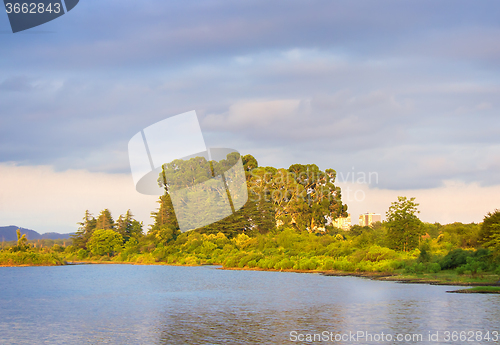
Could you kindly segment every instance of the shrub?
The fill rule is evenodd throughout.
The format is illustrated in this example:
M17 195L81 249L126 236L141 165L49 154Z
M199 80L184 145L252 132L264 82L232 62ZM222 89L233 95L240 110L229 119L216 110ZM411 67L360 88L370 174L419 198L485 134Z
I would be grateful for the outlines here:
M397 255L395 251L391 249L387 248L384 248L377 245L373 245L375 246L370 247L368 251L365 256L364 260L375 262L383 260L387 260L395 258Z
M290 258L285 258L275 265L275 268L278 269L292 269L294 266L294 262L289 259Z
M441 265L440 267L439 263L432 263L428 265L428 271L431 273L436 273L440 271L441 269Z
M88 257L88 251L84 249L80 249L77 253L77 255L78 259L82 260Z
M440 265L442 269L452 269L466 264L467 263L467 259L471 254L471 252L460 249L456 249L451 251L441 260Z
M326 259L323 264L322 269L325 270L333 270L334 268L335 261L331 259Z

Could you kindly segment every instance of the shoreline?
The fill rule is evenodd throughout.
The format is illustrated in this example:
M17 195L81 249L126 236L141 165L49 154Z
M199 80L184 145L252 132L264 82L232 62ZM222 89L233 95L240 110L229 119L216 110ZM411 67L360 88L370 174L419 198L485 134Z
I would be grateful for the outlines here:
M282 272L297 273L320 274L325 276L340 277L353 277L364 278L373 280L394 282L406 284L418 284L477 287L500 287L499 282L465 282L438 278L430 279L423 277L409 277L402 274L387 272L353 272L330 270L305 270L283 269L279 270L275 269L250 268L246 267L223 267L222 265L210 264L195 265L175 264L170 264L162 262L148 263L144 263L117 261L101 261L88 260L84 261L69 261L62 265L0 265L0 267L38 267L84 265L100 264L137 265L177 266L190 267L209 266L222 266L217 269L226 270L238 270L259 271ZM466 289L464 290L446 291L452 293L500 293L500 292L471 291Z
M325 276L342 277L352 277L365 278L373 280L394 282L406 284L418 284L437 285L460 286L478 286L476 287L485 286L500 286L497 282L470 282L450 281L441 279L431 279L407 277L407 276L400 274L388 272L352 272L328 270L295 270L291 269L283 270L252 268L226 268L222 267L219 269L228 270L242 270L265 271L283 272L302 273L314 273L321 274Z

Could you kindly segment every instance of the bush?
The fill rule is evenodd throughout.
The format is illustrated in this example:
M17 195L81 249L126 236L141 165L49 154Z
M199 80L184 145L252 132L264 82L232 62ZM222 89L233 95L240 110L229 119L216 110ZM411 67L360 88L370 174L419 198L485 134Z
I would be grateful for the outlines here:
M6 252L0 252L0 264L7 265L63 265L65 261L56 254L52 253L45 253L23 252L19 251L14 253Z
M290 258L285 258L275 265L275 269L292 269L294 266L294 262L289 259Z
M365 256L364 260L375 262L377 262L383 260L387 260L395 258L397 255L395 251L391 249L387 248L384 248L377 245L373 245L375 246L371 246Z
M451 251L441 260L440 265L442 269L453 269L466 264L467 262L467 257L471 256L471 252L460 249L456 249Z
M228 257L223 263L223 267L229 267L227 268L237 267L237 258L235 257Z
M432 263L428 265L428 272L432 273L436 273L440 271L441 271L441 265L440 267L439 263Z
M82 260L88 257L88 251L84 249L80 249L77 253L77 255L78 259Z
M325 270L333 270L334 268L335 261L331 259L326 259L323 264L322 269Z

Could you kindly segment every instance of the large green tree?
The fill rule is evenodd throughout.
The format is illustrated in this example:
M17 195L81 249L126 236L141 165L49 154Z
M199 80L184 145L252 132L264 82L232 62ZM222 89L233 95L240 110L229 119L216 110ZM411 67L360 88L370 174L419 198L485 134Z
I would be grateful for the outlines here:
M301 230L314 230L319 227L323 227L331 219L346 215L347 205L342 205L340 188L334 185L336 173L333 169L321 170L314 164L303 165L295 164L286 169L278 169L271 167L261 167L253 169L249 174L247 181L250 191L250 195L263 195L274 204L276 224L281 225L291 225Z
M493 213L489 212L484 218L479 234L479 242L485 247L491 250L497 254L500 254L500 210L496 209Z
M93 255L100 255L98 256L106 255L110 256L114 254L122 249L123 241L122 235L113 230L109 229L96 229L87 244L88 249L90 250Z
M414 203L415 197L408 199L405 197L399 196L397 201L392 203L386 214L387 221L386 225L387 229L387 244L393 249L403 251L409 251L415 249L419 244L419 240L422 233L422 223L417 215L420 211L417 210L418 203Z
M314 164L295 164L286 169L277 169L273 167L259 167L257 160L251 154L241 157L244 165L249 197L248 201L240 210L236 210L232 215L204 227L200 230L210 233L220 231L229 237L241 232L265 233L279 225L289 225L301 230L313 230L325 226L329 220L346 215L347 205L342 204L340 188L334 185L336 174L334 169L321 170ZM226 173L240 158L239 154L232 152L224 159L217 161L208 161L202 157L197 157L186 160L176 160L163 166L158 181L165 191L160 201L160 209L152 214L155 219L155 224L149 232L162 242L167 242L175 236L175 230L179 228L175 220L175 212L178 219L190 220L186 215L194 209L199 210L198 217L209 219L220 208L217 200L224 200L226 195L231 199L243 191L233 187L229 196L223 186L233 182L238 176L228 177ZM187 207L173 210L170 194L176 192L176 199L184 203ZM203 189L210 189L211 200L206 199ZM222 179L223 185L215 180L219 175Z

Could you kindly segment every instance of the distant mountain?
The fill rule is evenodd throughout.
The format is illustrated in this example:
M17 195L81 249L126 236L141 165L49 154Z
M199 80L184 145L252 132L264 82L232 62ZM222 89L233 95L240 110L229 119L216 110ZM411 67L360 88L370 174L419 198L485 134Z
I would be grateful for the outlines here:
M71 234L61 234L52 232L43 234L39 234L39 233L33 230L23 228L16 226L5 226L0 228L0 241L17 241L17 235L16 233L17 229L21 229L21 234L26 234L27 240L48 239L69 239Z

